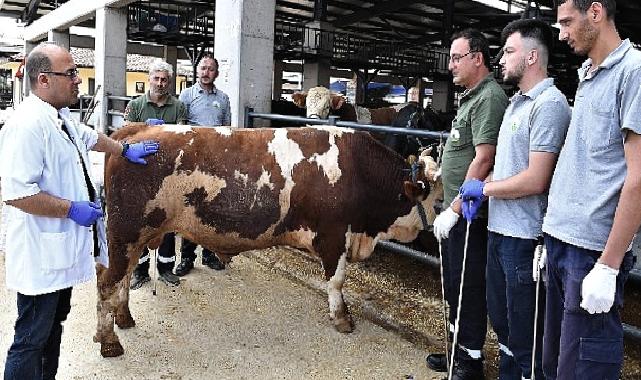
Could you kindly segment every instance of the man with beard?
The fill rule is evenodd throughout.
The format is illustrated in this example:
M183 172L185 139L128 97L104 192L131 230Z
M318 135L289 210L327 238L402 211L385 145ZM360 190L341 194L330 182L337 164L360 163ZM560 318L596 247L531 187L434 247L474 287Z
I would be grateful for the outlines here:
M547 379L587 378L592 379L619 379L623 359L623 332L619 311L623 304L624 283L634 262L630 245L641 223L641 111L641 53L632 46L629 40L622 41L615 26L616 0L559 0L557 18L560 28L560 39L566 41L576 54L589 56L579 71L579 81L572 117L565 142L560 154L551 185L547 211L543 225L547 250L548 277L543 355L544 372Z
M565 97L554 85L553 80L546 74L553 36L551 28L542 21L525 19L507 24L502 33L503 46L501 62L505 82L516 85L519 90L511 99L501 124L492 179L485 182L475 179L468 179L461 188L462 200L489 197L488 242L486 275L488 315L493 328L498 337L500 358L499 379L531 379L532 344L534 337L534 312L536 301L536 283L532 273L538 275L539 263L534 261L536 245L542 236L542 224L547 202L547 190L553 174L557 156L563 144L571 115L570 109ZM537 379L542 379L541 362L541 345L537 344L538 349L535 358L535 374ZM536 340L540 343L542 328L538 328Z
M184 124L186 117L186 111L183 103L168 92L169 79L173 76L173 69L171 65L157 58L149 67L149 91L128 103L125 112L125 120L133 122L147 122L151 124L165 123L174 124ZM180 282L179 278L172 272L175 261L175 233L169 233L164 236L158 251L157 266L160 280L171 286L177 286ZM149 271L149 250L145 247L132 276L130 287L134 291L150 280Z
M198 82L193 86L182 91L179 98L186 106L189 124L202 126L230 126L231 120L230 102L228 96L213 84L218 75L218 62L213 56L205 54L198 65ZM183 276L189 273L194 266L196 244L183 238L181 249L181 261L177 266L175 270L176 275ZM202 255L202 263L212 269L221 270L225 268L225 264L221 262L213 252L203 248Z
M443 153L442 164L442 180L444 187L444 204L451 205L434 220L434 234L441 244L445 297L450 307L449 318L452 333L456 322L460 283L464 280L464 291L462 295L459 329L454 359L453 379L484 379L482 350L485 340L487 322L485 294L485 272L487 239L487 214L483 209L476 220L459 218L461 211L465 214L471 209L480 207L481 202L462 203L458 197L459 189L465 179L485 179L493 166L496 143L501 122L508 100L505 93L495 80L490 70L490 57L487 39L478 31L470 29L456 34L452 37L449 66L455 84L465 87L452 128ZM444 354L432 354L427 357L427 366L438 371L446 371L446 361ZM463 263L464 249L468 222L470 223L467 262ZM463 265L470 269L465 272L465 279L461 279Z
M157 152L158 142L146 142L123 144L74 121L68 107L77 102L81 80L71 54L65 48L45 43L36 47L27 57L26 69L32 92L17 108L0 132L0 178L2 182L2 198L6 205L2 216L6 219L7 237L5 253L6 281L7 287L17 292L17 317L13 342L8 352L4 370L4 380L43 379L55 379L58 368L63 325L71 309L72 287L95 278L94 256L106 257L103 215L93 183L90 178L88 149L124 156L128 161L138 164L146 164L142 157Z

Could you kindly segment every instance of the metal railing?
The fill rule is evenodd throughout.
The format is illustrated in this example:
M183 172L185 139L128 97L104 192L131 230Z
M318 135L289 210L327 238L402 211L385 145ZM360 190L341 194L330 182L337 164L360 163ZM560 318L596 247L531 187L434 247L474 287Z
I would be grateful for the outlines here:
M359 35L322 29L305 25L280 22L276 24L275 31L274 54L281 59L297 59L313 57L326 57L334 66L343 67L357 67L392 71L395 75L414 76L423 76L448 75L449 53L434 46L412 44L377 38L367 38Z
M133 97L127 96L120 96L108 95L107 98L108 105L107 110L107 120L106 124L109 131L113 131L121 127L124 122L124 113L126 105ZM81 95L79 98L79 106L78 110L79 114L79 120L85 120L86 112L93 112L93 117L100 117L100 111L101 107L99 98L95 100L96 104L91 104L91 100L94 96L86 95ZM88 121L89 126L93 124Z
M331 115L327 119L309 118L305 118L296 116L253 112L252 108L247 107L245 114L245 126L250 128L253 127L253 118L291 122L293 124L325 125L342 127L372 132L400 134L408 135L425 138L442 140L444 141L449 137L449 133L424 130L410 129L383 125L365 124L349 121L340 121L339 117Z
M128 13L127 33L130 40L149 41L175 45L194 44L204 44L211 43L214 38L214 23L215 17L214 13L215 7L214 2L192 0L188 3L172 0L163 1L139 1L131 4L127 7Z

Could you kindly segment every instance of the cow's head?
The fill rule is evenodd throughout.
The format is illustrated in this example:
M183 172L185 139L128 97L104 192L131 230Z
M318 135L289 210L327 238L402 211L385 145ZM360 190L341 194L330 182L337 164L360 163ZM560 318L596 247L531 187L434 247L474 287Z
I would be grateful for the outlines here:
M296 93L291 96L293 101L299 108L306 108L306 114L308 118L316 118L327 119L331 111L339 110L344 105L345 100L342 96L330 93L328 89L324 87L316 87L308 90L308 93L302 92Z
M413 202L420 202L426 199L429 194L431 189L430 182L430 171L434 169L430 162L426 159L421 160L415 156L411 156L406 160L410 165L410 179L404 182L404 191L406 196ZM432 158L428 156L430 160Z
M424 150L418 158L418 161L422 163L424 169L424 173L426 177L430 183L435 183L440 180L441 173L441 169L434 158L431 156L432 148Z

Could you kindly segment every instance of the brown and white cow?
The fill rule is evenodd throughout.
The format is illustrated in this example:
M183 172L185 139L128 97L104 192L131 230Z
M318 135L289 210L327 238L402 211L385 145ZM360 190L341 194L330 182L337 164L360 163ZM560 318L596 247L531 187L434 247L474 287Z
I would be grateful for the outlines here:
M430 209L429 188L419 183L427 177L421 166L415 181L411 181L410 165L400 156L362 132L332 127L277 129L200 128L185 126L166 125L157 127L129 126L115 132L113 138L130 141L159 140L160 151L147 159L148 165L129 165L122 157L112 156L107 158L105 179L108 212L109 268L98 265L98 323L95 341L101 343L102 356L118 356L124 352L114 329L114 321L121 328L131 328L135 323L128 306L130 277L145 244L153 249L159 245L163 234L173 231L224 256L231 256L244 251L280 245L288 245L308 250L320 257L326 278L330 318L340 332L351 332L352 324L342 293L346 263L368 258L379 239L396 239L403 242L412 241L423 227L417 205Z
M332 93L325 87L310 88L307 92L296 93L292 95L292 100L298 107L307 109L307 117L312 118L316 117L321 118L327 118L331 111L333 115L340 116L341 121L351 121L363 124L388 125L392 125L399 111L407 105L405 104L390 107L374 108L367 108L353 105L347 102L342 95Z

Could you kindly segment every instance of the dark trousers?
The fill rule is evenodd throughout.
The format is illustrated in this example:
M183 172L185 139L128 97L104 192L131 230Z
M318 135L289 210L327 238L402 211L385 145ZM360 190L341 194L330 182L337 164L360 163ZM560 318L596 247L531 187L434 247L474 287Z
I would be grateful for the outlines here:
M470 350L482 350L485 340L487 325L487 319L485 275L487 244L487 219L477 219L472 222L469 233L469 238L460 323L459 324L458 345ZM442 240L444 287L446 300L450 307L449 320L452 325L455 323L457 310L467 222L462 216L457 223L451 230L447 239Z
M616 280L616 292L613 306L608 313L590 314L580 307L582 282L602 253L581 248L563 242L550 236L546 236L548 284L543 353L543 367L546 379L588 379L611 380L619 379L623 358L623 331L619 311L623 304L624 284L635 260L631 252L626 253Z
M51 293L33 296L29 296L17 293L17 303L18 317L15 324L15 331L14 340L8 352L4 372L4 380L55 379L58 367L61 339L63 329L62 322L65 321L70 311L70 303L72 288L67 288Z
M187 239L183 238L181 248L181 259L188 259L195 262L196 256L195 249L197 248L197 244ZM219 261L213 252L203 247L202 254L202 259L203 263L209 261L214 260Z
M536 302L536 284L533 279L532 275L534 251L538 240L523 239L506 236L489 231L488 237L487 270L486 274L488 315L493 329L497 335L500 346L499 376L500 380L520 380L524 378L531 378L531 369L534 315ZM539 312L537 332L537 348L535 368L536 379L543 379L541 364L543 319L544 313L544 290L541 290L539 296Z
M157 263L158 272L163 273L168 271L172 272L175 262L175 233L168 233L163 236L164 237L158 250ZM149 251L147 247L145 247L140 257L139 262L135 270L139 273L143 273L148 274L149 270Z

